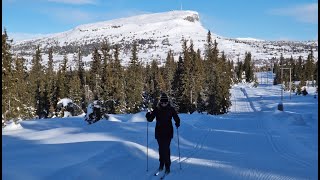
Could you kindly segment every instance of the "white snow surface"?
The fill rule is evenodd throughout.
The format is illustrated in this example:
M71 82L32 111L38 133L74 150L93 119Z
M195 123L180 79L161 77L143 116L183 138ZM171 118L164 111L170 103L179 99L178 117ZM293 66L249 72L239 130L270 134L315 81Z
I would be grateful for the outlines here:
M318 180L318 97L314 98L315 92L315 87L307 87L309 94L305 96L299 96L285 91L283 97L284 112L277 110L281 95L280 86L272 85L270 73L263 72L258 76L260 85L256 88L244 83L232 86L231 95L232 105L228 114L217 116L197 113L189 114L179 114L182 123L179 129L179 145L176 128L171 144L171 172L165 179L182 179L186 180L203 179L249 179L260 180L265 179L288 180ZM60 179L77 180L134 179L160 179L152 175L159 165L158 156L158 146L154 136L155 121L147 123L145 117L146 111L135 114L110 114L110 120L102 120L88 126L83 117L75 117L31 120L20 121L20 127L15 128L5 127L2 131L2 178L6 180L53 180Z

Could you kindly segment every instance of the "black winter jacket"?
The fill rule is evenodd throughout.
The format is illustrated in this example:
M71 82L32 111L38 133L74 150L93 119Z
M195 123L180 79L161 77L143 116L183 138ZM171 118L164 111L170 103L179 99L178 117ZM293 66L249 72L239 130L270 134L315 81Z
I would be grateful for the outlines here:
M160 106L162 105L155 106L157 107L152 111L147 113L146 115L147 121L152 122L155 117L156 117L155 136L156 139L163 138L173 138L173 134L172 117L174 120L176 125L180 126L180 119L177 113L173 107L169 104L165 107Z

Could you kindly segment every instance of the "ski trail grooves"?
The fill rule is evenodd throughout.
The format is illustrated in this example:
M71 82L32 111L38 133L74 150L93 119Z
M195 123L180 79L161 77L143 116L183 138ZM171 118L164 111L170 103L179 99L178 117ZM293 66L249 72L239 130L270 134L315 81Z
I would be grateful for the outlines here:
M235 113L250 112L254 112L253 105L252 106L248 100L248 96L247 98L245 91L242 87L236 87L232 89L231 88L231 93L233 98L231 99L232 101L232 106L230 110L230 111Z
M275 152L281 156L282 158L291 162L294 162L302 166L306 167L310 167L312 165L311 164L304 160L300 158L299 157L298 155L292 152L290 152L290 148L288 148L285 144L287 143L282 143L278 140L275 140L273 136L270 131L264 123L264 118L260 118L256 120L257 124L257 128L262 130L265 135L267 138L274 152ZM249 104L251 109L255 112L257 112L256 108L255 107L252 102L251 100L250 102L249 96L246 91L245 88L240 88L240 90L245 98L247 103L246 104L246 108L244 109L248 109L248 104ZM237 96L241 94L237 92ZM263 113L262 115L261 113L261 117L264 117ZM235 92L236 88L234 91Z

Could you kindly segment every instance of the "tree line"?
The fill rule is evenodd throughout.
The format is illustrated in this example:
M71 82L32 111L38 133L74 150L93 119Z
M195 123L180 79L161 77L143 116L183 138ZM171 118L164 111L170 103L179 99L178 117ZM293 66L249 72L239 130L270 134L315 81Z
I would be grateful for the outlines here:
M238 64L234 67L233 62L227 59L224 52L219 52L217 40L212 40L210 31L208 32L203 58L199 49L195 50L192 40L182 39L182 52L176 62L171 49L167 54L165 65L159 66L159 60L153 59L151 63L143 64L138 57L138 43L133 41L131 49L130 63L126 66L121 65L119 45L111 46L109 42L105 41L93 50L89 69L85 69L80 47L71 60L65 55L58 69L54 70L53 48L48 49L48 63L44 65L41 54L40 46L37 47L32 59L31 67L27 69L26 59L19 57L13 57L11 50L11 42L5 30L2 36L2 118L7 119L49 118L57 114L57 102L62 98L70 98L85 111L88 104L94 100L101 100L110 114L123 113L135 113L156 105L161 92L167 93L171 98L172 103L180 113L206 112L215 115L227 113L231 104L229 91L233 83L238 82L241 77L236 75L244 71L246 75L246 82L253 82L253 66L250 53L246 53L246 58L243 65ZM73 61L77 65L74 67L68 67L69 61Z
M285 90L290 90L299 94L301 93L302 87L309 85L318 86L318 62L319 61L315 62L315 58L313 54L313 50L311 48L305 61L302 56L299 56L298 59L294 59L292 56L289 58L284 58L282 54L279 59L273 58L271 60L272 66L272 70L275 75L273 83L275 85L283 83ZM298 81L300 83L292 83L290 88L290 81L294 82ZM263 69L267 69L271 70L269 65L269 67L262 67ZM291 70L291 75L290 73ZM311 85L310 83L311 80Z

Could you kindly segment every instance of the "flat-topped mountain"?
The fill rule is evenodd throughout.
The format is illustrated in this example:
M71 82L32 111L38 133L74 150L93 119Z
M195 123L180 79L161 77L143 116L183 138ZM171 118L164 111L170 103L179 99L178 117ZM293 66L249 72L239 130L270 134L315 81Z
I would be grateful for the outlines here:
M13 50L15 54L21 55L27 59L31 60L37 45L40 45L43 55L44 63L48 58L47 52L49 47L53 47L54 51L54 60L57 64L63 59L63 55L67 54L71 65L73 56L77 51L80 46L84 62L90 62L94 47L100 48L102 42L107 40L110 45L120 44L120 57L122 60L122 64L126 65L129 62L131 54L131 45L135 39L138 43L138 57L144 63L151 62L154 58L163 63L169 50L174 51L175 60L178 60L182 47L181 39L193 40L195 50L200 49L203 54L204 50L208 31L201 23L201 19L196 11L171 11L161 13L147 14L82 25L76 27L68 31L48 35L44 37L15 42L13 45ZM268 41L251 38L229 38L220 36L216 34L211 30L212 39L218 41L218 47L220 52L224 51L226 56L235 62L238 58L243 61L245 52L251 52L253 60L258 64L265 62L274 57L279 57L282 52L286 58L293 55L294 59L301 55L305 60L311 48L314 52L315 58L317 61L318 41Z

